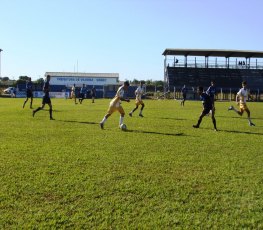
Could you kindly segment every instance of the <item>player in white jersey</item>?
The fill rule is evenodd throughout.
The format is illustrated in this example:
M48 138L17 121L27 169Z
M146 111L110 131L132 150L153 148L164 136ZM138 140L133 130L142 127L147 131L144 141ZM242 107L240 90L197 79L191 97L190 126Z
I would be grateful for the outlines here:
M104 117L100 123L101 130L102 129L104 128L104 124L108 118L109 117L110 117L113 112L118 111L119 111L120 115L119 126L120 128L123 123L123 122L125 114L123 107L121 105L121 101L124 101L129 102L131 101L127 98L124 98L124 94L126 90L127 91L129 86L129 82L127 81L120 87L119 87L117 92L115 96L111 101L106 115Z
M135 91L135 97L136 95L135 103L136 107L129 113L129 116L132 117L133 112L137 110L139 106L140 105L141 105L141 109L139 115L141 117L143 117L142 112L144 108L144 106L145 106L143 101L142 100L142 95L144 94L143 83L144 82L140 82L140 85L138 87Z
M250 126L255 126L254 122L253 124L250 117L250 111L247 106L246 102L250 95L246 87L247 85L246 81L243 81L242 83L242 87L239 91L236 96L236 102L238 106L239 104L240 112L231 105L228 109L228 110L232 110L236 112L238 115L242 116L244 112L245 111L246 111L248 120Z
M76 102L77 98L77 89L75 85L74 83L71 89L71 98L73 98L75 102L75 104L79 104Z

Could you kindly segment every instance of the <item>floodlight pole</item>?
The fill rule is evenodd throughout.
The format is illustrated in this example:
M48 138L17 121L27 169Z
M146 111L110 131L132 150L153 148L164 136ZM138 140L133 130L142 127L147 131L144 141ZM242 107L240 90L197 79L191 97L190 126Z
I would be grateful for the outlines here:
M0 49L0 78L2 76L1 73L1 52L4 50Z

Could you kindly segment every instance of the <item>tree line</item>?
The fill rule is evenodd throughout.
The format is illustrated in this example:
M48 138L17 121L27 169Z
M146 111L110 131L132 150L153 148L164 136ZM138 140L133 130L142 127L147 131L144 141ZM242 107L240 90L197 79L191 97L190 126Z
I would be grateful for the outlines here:
M30 77L26 76L19 76L19 79L17 80L12 81L12 80L8 77L0 77L0 84L4 84L7 85L4 83L11 81L13 82L11 83L13 84L9 84L9 86L13 86L15 87L19 84L24 84L28 81ZM39 85L43 85L44 83L44 79L42 78L40 78L34 81L32 81L33 83Z
M163 91L164 87L164 81L160 80L140 80L134 79L131 81L129 81L131 85L138 85L141 81L146 85L147 89L147 91L153 91L151 92L158 91Z
M134 79L129 81L131 85L137 85L142 81L147 87L147 91L163 91L164 85L164 81L160 80L141 80ZM19 76L19 79L17 80L12 81L9 77L0 77L0 85L4 85L6 86L7 84L6 83L10 81L11 83L7 85L11 86L12 86L16 87L17 85L24 84L29 80L29 77L27 76ZM43 85L44 83L44 78L40 78L32 82L36 85Z

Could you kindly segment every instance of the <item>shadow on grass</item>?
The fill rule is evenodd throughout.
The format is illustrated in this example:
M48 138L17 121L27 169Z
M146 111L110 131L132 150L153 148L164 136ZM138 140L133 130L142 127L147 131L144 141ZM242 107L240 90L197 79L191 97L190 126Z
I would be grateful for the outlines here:
M240 134L247 134L252 135L250 134L255 135L259 135L263 136L263 133L259 133L244 131L230 130L219 130L219 131L231 133Z
M57 109L53 110L53 112L56 112L54 113L59 112L65 112L62 110L55 110ZM48 110L50 109L45 109Z
M233 119L247 119L247 117L241 116L227 116L217 115L219 116L215 115L215 117L229 118L230 120L230 118ZM263 120L263 118L255 117L252 116L251 119L254 120Z
M97 125L100 123L85 121L79 121L65 120L56 120L58 121L68 123L72 123L87 124Z
M183 118L178 118L166 117L153 117L151 118L157 119L170 120L188 120Z
M135 130L126 130L125 132L137 133L150 134L164 135L167 136L187 136L183 133L167 133L155 132L151 131Z
M187 136L183 133L165 133L149 131L137 130L127 130L124 132L136 133L153 134L169 136ZM57 121L69 123L73 123L86 124L90 125L90 124L94 125L98 125L100 123L92 122L80 121L64 120L57 120Z
M224 130L219 128L218 131L219 132L225 132L229 133L242 134L256 135L260 135L263 136L263 133L258 133L246 131L231 130ZM204 129L208 130L210 128L198 128L200 129ZM257 127L259 127L258 125Z
M56 113L59 112L65 112L61 110L52 109L52 111ZM42 108L42 111L49 111L48 105L47 108L46 106L43 110ZM32 111L38 108L38 107L34 107L30 110ZM42 106L38 106L40 107Z

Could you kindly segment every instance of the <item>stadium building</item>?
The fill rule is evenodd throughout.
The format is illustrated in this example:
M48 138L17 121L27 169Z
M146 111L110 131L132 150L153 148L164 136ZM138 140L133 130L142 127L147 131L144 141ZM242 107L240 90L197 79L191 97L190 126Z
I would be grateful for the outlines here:
M195 88L200 85L207 87L210 85L211 80L215 81L217 88L221 88L221 91L230 91L234 92L240 88L242 80L246 80L251 91L263 92L263 51L229 50L203 49L165 49L162 55L164 55L164 80L167 90L181 89L185 85L189 88Z
M100 88L105 85L114 85L118 84L119 80L119 74L117 73L86 73L66 72L45 72L45 77L50 74L51 78L50 83L54 88L55 86L58 88L65 87L72 87L74 83L75 85L81 87L84 83L88 86L94 86Z
M110 89L111 87L115 89L114 85L115 86L119 84L119 74L117 73L90 73L68 72L47 72L46 71L45 76L50 75L51 79L50 78L51 90L52 94L55 94L52 96L59 96L60 93L65 93L63 92L69 93L72 86L75 84L75 86L80 88L84 83L89 91L94 86L96 89L97 93L97 97L107 97L105 89L107 88L107 92L110 93Z
M88 92L86 97L89 98L91 89L95 86L96 92L96 98L113 98L115 95L118 87L123 83L119 81L119 73L90 73L68 72L45 72L45 77L50 74L50 96L57 98L69 98L70 96L71 89L74 84L77 90L77 95L79 91L80 93L80 88L85 84ZM43 93L42 89L43 85L37 84L33 84L33 93L34 97L42 97ZM18 90L17 97L26 97L26 84L18 84ZM130 86L126 96L133 98L135 97L134 92L137 86Z
M119 80L119 73L90 73L68 72L46 72L44 76L51 75L50 83L51 87L50 96L58 98L65 98L69 97L71 89L74 84L78 90L85 84L89 92L94 86L96 89L96 97L98 98L107 97L111 97L115 95L116 89L120 83ZM42 89L43 85L35 84L33 86L33 91L34 97L42 97L43 93ZM18 87L17 97L26 97L26 84L19 84Z

